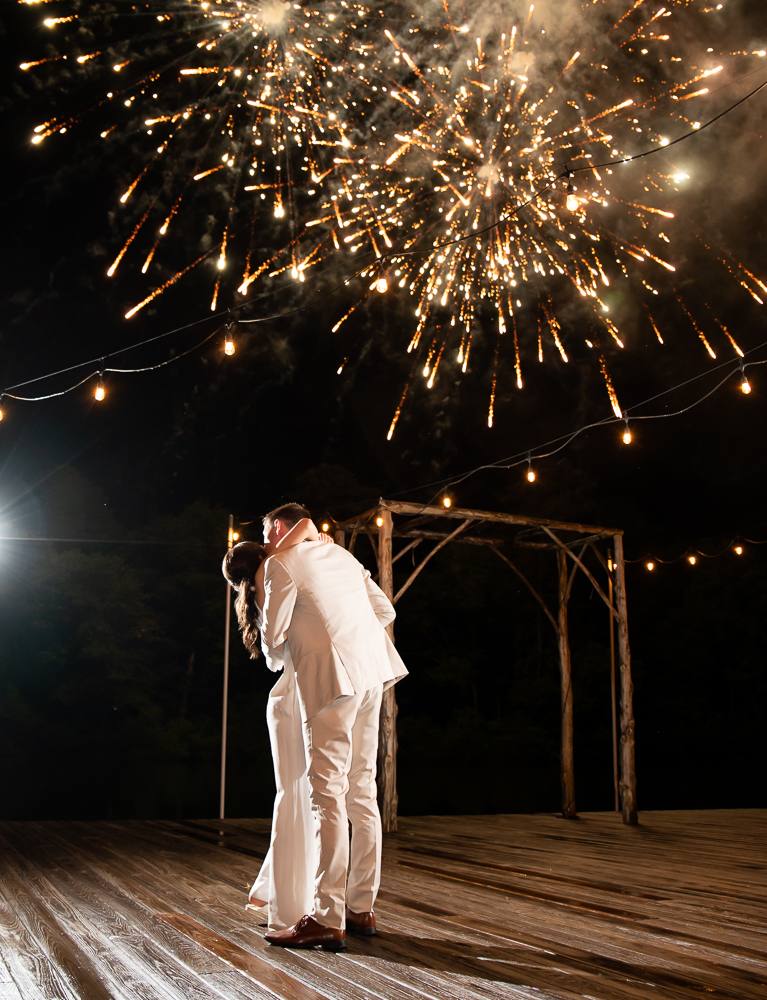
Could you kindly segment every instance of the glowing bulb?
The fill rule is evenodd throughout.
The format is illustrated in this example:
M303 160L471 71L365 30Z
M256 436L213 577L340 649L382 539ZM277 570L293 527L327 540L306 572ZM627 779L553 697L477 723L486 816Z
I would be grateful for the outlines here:
M569 194L566 200L566 206L569 211L574 212L578 210L579 204L579 199L573 194Z
M528 464L527 479L530 483L534 482L536 478L536 475L528 459Z
M233 532L232 534L232 538L235 542L239 540L239 536L240 537L238 532Z
M386 277L382 275L377 280L375 285L376 289L379 293L385 293L388 289L388 283Z
M654 562L650 561L646 563L646 567L649 571L653 571L655 567L655 566Z
M94 395L97 401L103 401L105 397L105 388L102 379L100 378L97 384Z
M630 431L627 427L623 434L622 438L624 444L630 444L632 440L632 436Z
M230 336L227 336L224 346L224 353L228 356L232 356L235 352L235 346L233 341Z
M696 557L693 555L689 556L688 557L688 561L691 565L695 565L697 561Z
M330 530L330 526L327 522L322 524L321 528L322 532L326 533Z
M736 554L741 555L743 552L743 547L739 545L735 546L734 550Z
M2 409L0 406L0 421L2 421L4 416L4 414Z
M741 376L741 389L744 394L749 394L752 390L744 371Z
M384 522L384 520L381 516L376 519L376 524L378 527L382 527Z
M444 496L442 500L442 503L445 508L450 508L452 505L452 499L448 496Z

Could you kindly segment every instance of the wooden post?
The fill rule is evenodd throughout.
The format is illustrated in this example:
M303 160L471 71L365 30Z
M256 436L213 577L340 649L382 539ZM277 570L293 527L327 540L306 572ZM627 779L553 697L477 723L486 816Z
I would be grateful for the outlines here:
M618 647L621 684L620 701L621 716L620 757L620 783L623 823L630 825L638 825L636 797L635 747L635 726L633 712L633 688L627 622L627 608L622 537L616 534L614 538L615 572L615 587L616 609L619 615L618 626Z
M576 817L573 741L573 703L571 669L571 658L569 645L567 613L568 591L568 568L566 552L561 548L557 553L559 572L559 602L557 631L560 663L561 691L561 767L562 815L566 818Z
M397 740L396 727L397 707L394 686L383 693L379 727L379 742L377 775L378 791L383 833L397 832L397 811L398 803L396 773ZM392 517L390 510L379 509L377 520L378 536L379 585L389 599L393 600ZM389 625L387 630L393 642L393 625Z
M615 642L614 637L614 616L610 612L609 620L610 663L611 675L611 711L612 733L613 767L614 801L614 811L620 811L617 723L616 706ZM612 552L608 549L608 584L610 601L613 605L613 584L612 573L613 567Z
M220 767L220 783L219 818L223 820L225 816L226 771L227 748L228 702L229 670L232 597L229 584L227 581L226 590L223 685L222 729ZM229 514L227 548L231 549L234 543L233 526L233 515Z
M345 548L346 542L346 532L342 529L336 529L334 532L334 540L335 544Z

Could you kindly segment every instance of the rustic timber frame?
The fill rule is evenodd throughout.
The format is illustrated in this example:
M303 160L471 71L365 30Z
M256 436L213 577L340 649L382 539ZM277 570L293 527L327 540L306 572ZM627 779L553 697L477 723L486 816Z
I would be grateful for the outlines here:
M450 542L488 547L516 574L538 602L554 630L558 646L561 686L561 765L562 815L567 818L576 817L573 747L573 702L568 624L568 603L576 573L580 569L607 607L609 616L612 681L614 767L617 809L620 802L624 824L637 825L633 690L628 632L622 530L512 514L382 500L376 507L344 522L334 522L335 541L353 551L360 534L368 536L377 561L379 585L395 606L431 559ZM397 830L396 729L397 708L394 687L384 693L379 739L378 782L384 832ZM558 569L558 603L553 611L508 555L509 549L514 548L554 552ZM395 594L392 564L426 541L435 542ZM618 751L615 705L616 690L614 634L617 625L620 686L620 747ZM603 587L584 561L589 553L596 558L595 572L605 572L608 586ZM488 523L504 530L508 537L492 538L480 533ZM453 530L439 531L433 523L446 519L461 522ZM395 538L406 542L396 553L392 550ZM599 543L609 546L606 554L599 550ZM394 516L409 518L394 524ZM394 639L392 626L387 630ZM509 535L509 527L517 531Z

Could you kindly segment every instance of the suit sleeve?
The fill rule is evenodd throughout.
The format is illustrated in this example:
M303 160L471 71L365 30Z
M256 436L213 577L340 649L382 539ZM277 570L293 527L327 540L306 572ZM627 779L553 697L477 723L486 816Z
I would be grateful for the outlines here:
M293 579L278 559L269 559L266 565L264 582L265 598L262 616L261 637L267 661L279 659L279 665L270 669L280 669L283 664L284 646L287 630L290 624L297 597L297 589Z
M363 568L363 577L365 582L368 598L376 616L381 625L385 628L395 620L396 614L394 607L390 601L381 589L371 578L370 572Z

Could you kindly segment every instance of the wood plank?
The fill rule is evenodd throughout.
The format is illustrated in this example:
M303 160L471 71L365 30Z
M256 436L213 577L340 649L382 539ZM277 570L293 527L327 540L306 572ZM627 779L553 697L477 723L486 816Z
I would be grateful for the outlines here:
M278 969L184 914L172 913L157 913L156 918L166 922L186 935L201 947L248 977L280 1000L326 1000L326 996L297 981L289 975Z

